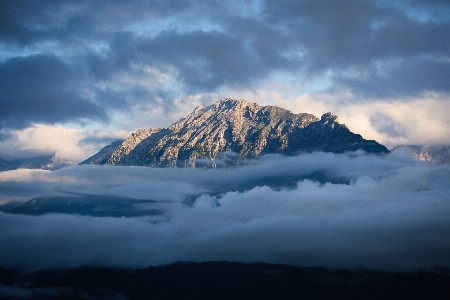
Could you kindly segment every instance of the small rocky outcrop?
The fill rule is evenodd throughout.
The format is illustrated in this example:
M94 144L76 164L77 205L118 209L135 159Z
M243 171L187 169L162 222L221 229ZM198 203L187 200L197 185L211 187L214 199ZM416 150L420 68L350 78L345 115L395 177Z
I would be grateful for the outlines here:
M425 162L428 162L436 164L441 164L450 163L450 145L403 145L395 147L390 150L395 154L413 158L413 159Z

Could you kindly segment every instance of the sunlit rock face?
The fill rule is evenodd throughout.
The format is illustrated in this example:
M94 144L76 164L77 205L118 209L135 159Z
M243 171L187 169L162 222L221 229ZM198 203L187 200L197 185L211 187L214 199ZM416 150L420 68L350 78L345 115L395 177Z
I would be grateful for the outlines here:
M363 139L360 135L352 133L345 125L339 124L337 116L330 113L324 114L320 119L311 114L305 113L295 114L285 109L274 106L262 106L242 100L237 100L226 98L211 105L197 107L192 113L165 129L139 129L122 143L105 149L95 154L103 160L93 159L95 155L82 163L121 165L139 165L157 167L216 167L239 163L242 159L255 158L264 154L272 154L276 153L290 155L306 152L321 151L339 153L361 149L370 153L389 153L388 149L374 141Z

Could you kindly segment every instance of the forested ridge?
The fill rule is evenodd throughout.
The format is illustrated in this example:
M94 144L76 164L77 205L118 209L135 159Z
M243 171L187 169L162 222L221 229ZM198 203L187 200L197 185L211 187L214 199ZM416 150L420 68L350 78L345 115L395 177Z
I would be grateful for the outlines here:
M193 263L184 262L161 266L153 266L142 269L125 269L102 267L81 267L69 269L45 270L23 275L11 270L1 269L0 278L3 290L3 296L7 296L11 299L20 299L13 294L14 289L22 291L22 295L31 295L33 299L204 299L450 299L450 276L447 269L436 269L432 272L421 271L410 273L393 273L367 270L363 268L331 270L323 267L305 268L283 265L260 263L214 262ZM4 293L5 287L10 287L9 294Z

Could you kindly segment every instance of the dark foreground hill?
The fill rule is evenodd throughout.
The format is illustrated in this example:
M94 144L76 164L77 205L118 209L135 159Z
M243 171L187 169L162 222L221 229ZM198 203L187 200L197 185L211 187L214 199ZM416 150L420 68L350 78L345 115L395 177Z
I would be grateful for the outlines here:
M306 152L322 151L327 152L341 153L360 149L370 153L389 153L388 149L375 141L362 139L361 135L353 133L344 125L338 123L337 116L327 113L318 118L313 115L305 113L295 114L282 108L273 106L261 106L241 100L236 100L227 98L208 106L199 106L191 114L175 123L168 128L148 129L139 129L124 141L109 145L93 156L80 164L136 165L158 167L187 167L206 166L215 167L223 165L234 164L245 158L254 158L261 155L277 153L291 155Z
M70 269L46 270L20 276L15 272L0 268L0 299L7 299L414 299L450 299L450 277L447 270L436 269L437 273L421 271L414 273L395 273L367 271L362 267L350 270L343 269L331 270L324 268L307 268L261 263L206 262L202 263L179 263L163 266L132 270L101 267L83 267Z

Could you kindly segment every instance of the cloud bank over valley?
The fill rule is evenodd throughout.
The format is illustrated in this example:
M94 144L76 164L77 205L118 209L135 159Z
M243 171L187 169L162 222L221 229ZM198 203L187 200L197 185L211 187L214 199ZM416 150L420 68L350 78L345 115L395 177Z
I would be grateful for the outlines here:
M336 268L350 268L361 265L377 270L408 271L437 266L450 267L450 201L450 168L448 164L436 165L415 161L394 153L383 156L374 156L359 152L346 154L314 153L291 157L268 155L240 166L220 169L164 169L140 167L76 166L55 171L19 170L0 172L1 207L4 212L0 212L0 265L21 267L30 270L45 268L70 267L89 264L113 266L142 267L180 261L224 260L249 262L256 261ZM68 198L87 202L103 199L101 204L84 210L70 208L71 203L63 201ZM57 199L63 203L63 208L44 204L50 199ZM122 215L115 213L118 203L128 203ZM12 209L22 202L22 211ZM26 210L26 205L33 207L34 211Z

